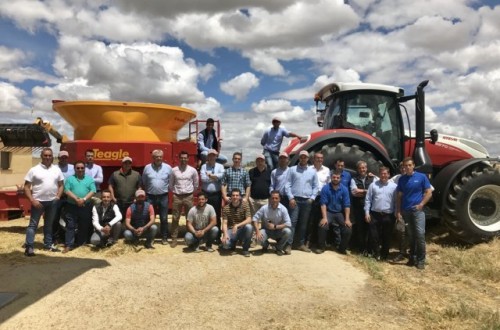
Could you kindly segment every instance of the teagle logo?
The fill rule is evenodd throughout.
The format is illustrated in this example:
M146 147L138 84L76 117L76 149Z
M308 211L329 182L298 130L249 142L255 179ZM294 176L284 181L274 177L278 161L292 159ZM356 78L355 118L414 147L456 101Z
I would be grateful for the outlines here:
M95 160L119 160L130 155L128 151L124 151L123 149L119 149L118 151L105 151L98 149L93 149L95 156Z

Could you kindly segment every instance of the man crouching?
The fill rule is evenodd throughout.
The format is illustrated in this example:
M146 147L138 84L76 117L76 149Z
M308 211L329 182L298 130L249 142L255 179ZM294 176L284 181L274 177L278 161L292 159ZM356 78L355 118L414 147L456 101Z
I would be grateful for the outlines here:
M138 189L135 194L136 199L133 203L127 210L125 220L126 229L124 232L125 241L129 243L135 243L142 237L146 237L145 249L153 249L153 241L157 231L157 226L154 224L155 220L154 208L151 204L145 201L146 197L145 191L141 189Z
M99 205L93 207L92 212L92 220L95 231L91 237L91 244L97 247L111 246L116 243L120 235L122 226L121 224L122 216L117 205L112 200L110 190L102 190L101 201Z

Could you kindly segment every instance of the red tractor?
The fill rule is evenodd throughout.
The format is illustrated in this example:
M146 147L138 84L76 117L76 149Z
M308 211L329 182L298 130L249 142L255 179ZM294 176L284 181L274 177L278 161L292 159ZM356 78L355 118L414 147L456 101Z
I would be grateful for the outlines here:
M298 161L298 155L301 150L306 150L312 155L320 150L324 155L326 165L332 167L336 159L343 158L348 170L355 172L356 162L361 159L367 162L369 171L376 174L380 165L389 167L394 175L402 159L409 156L414 158L417 170L428 175L434 188L432 201L429 205L432 214L440 217L453 233L466 242L475 243L500 235L500 173L498 169L498 160L490 158L485 148L476 142L448 135L439 135L435 129L425 134L425 87L429 81L423 81L417 88L415 94L405 96L403 89L389 85L357 83L332 83L322 88L315 96L318 118L318 124L323 130L311 133L306 140L293 139L285 151L289 153L292 165ZM414 137L410 125L409 114L403 103L415 99L415 122ZM405 130L404 120L408 122ZM319 103L325 106L319 108Z

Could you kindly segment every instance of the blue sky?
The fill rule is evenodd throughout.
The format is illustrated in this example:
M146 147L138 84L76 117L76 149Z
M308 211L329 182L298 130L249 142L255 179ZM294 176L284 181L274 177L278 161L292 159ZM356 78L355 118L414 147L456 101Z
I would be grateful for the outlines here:
M401 86L411 93L421 80L430 79L427 98L427 128L475 140L484 145L493 156L500 155L500 97L498 91L500 87L500 6L495 1L439 0L411 2L400 0L352 0L345 3L339 0L203 1L188 0L167 6L164 1L105 0L55 1L18 0L0 3L0 109L3 122L31 122L37 115L49 120L70 137L73 129L51 110L51 99L89 99L158 102L185 106L197 111L200 119L211 117L222 120L224 141L223 152L229 155L236 150L244 150L250 159L260 152L259 139L273 116L280 115L289 130L303 135L316 129L312 97L321 86L334 81L361 81Z

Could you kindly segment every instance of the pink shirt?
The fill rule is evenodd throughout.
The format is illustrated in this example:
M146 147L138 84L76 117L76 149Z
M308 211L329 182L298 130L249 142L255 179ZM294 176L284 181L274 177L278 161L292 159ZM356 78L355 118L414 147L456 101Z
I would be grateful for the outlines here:
M198 188L199 182L198 173L194 167L187 165L183 172L178 166L173 168L172 173L170 177L169 186L170 190L175 194L190 194L194 192Z

